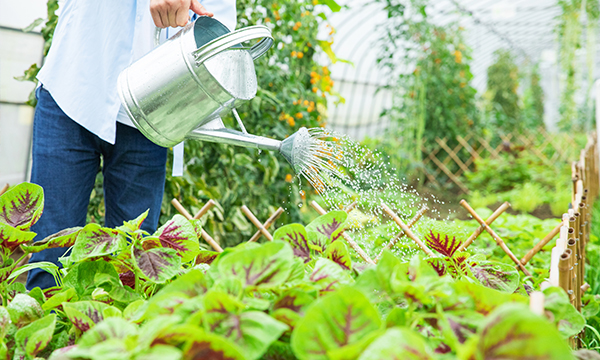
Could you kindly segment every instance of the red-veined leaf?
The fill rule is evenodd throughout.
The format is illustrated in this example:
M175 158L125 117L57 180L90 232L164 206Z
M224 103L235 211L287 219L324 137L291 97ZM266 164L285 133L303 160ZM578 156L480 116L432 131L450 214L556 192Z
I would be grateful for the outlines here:
M104 228L99 225L94 223L90 223L80 230L71 253L71 260L76 262L88 258L114 254L127 247L127 242L125 236L117 230L108 228Z
M30 183L21 183L8 191L0 197L0 223L6 224L20 230L26 231L37 221L43 212L44 196L42 188L38 185Z
M144 277L153 282L158 283L163 283L179 273L181 263L181 259L177 254L176 250L168 248L156 248L145 251L136 247L132 251L132 255L136 267Z
M11 252L20 245L30 242L37 235L34 232L21 230L2 223L0 223L0 245L4 248L9 249Z
M182 216L180 215L176 215L156 231L156 232L152 235L158 237L163 247L176 250L178 255L182 258L182 262L188 262L195 258L200 251L198 237L193 224Z
M320 216L307 225L306 229L308 236L309 245L313 243L315 247L321 248L320 252L325 251L328 244L338 239L345 228L347 216L347 212L339 210L341 211L332 211Z
M56 321L56 314L50 314L18 330L15 335L15 339L17 346L32 358L34 357L49 344L52 339Z
M352 347L352 356L346 358L357 358L360 353L368 344L367 340L371 334L375 334L381 327L381 318L376 309L362 292L353 288L345 287L318 300L308 309L304 317L298 322L291 336L291 345L295 355L302 360L311 360L330 359L332 352L348 350Z
M23 249L27 252L33 253L41 251L48 248L69 247L73 246L80 231L83 227L74 227L62 230L43 239L44 240L37 241L32 245L23 245Z
M458 241L454 235L452 238L450 241L448 234L444 234L442 239L442 234L438 233L437 236L431 229L429 234L426 234L425 238L427 245L442 255L449 257L452 257L456 251L462 243L459 239Z
M105 317L116 316L120 316L121 313L118 309L103 303L95 301L80 301L71 303L67 302L63 303L63 308L67 316L72 323L76 327L81 331L84 332L88 330L105 319Z
M351 270L352 267L350 254L347 248L345 243L340 241L335 242L330 244L325 252L325 257L337 264L341 267L346 270Z
M211 267L210 272L211 276L217 279L229 277L235 277L241 279L244 286L253 286L267 288L283 284L289 277L293 267L294 261L293 251L289 244L279 241L274 241L258 246L243 246L229 252L221 254L215 266Z
M302 259L305 264L311 260L310 251L307 239L308 238L307 233L304 227L300 224L290 224L281 227L276 230L273 236L273 240L281 240L286 242L290 244L293 250L294 255Z

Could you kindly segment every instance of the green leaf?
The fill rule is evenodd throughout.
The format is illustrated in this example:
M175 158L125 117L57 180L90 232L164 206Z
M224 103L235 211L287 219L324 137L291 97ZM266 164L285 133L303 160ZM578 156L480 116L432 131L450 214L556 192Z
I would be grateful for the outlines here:
M312 294L303 290L296 288L292 288L284 292L277 298L273 304L273 310L281 309L286 308L303 315L309 306L313 303L316 298L316 294Z
M112 339L124 339L129 336L133 336L137 335L137 327L125 320L119 317L109 317L92 328L88 331L84 333L78 342L78 346L82 348L89 348L96 344Z
M346 287L324 297L315 302L308 310L305 316L297 325L292 334L291 341L292 348L296 356L300 359L315 360L328 359L328 354L332 351L337 351L346 346L351 346L360 342L370 334L380 329L382 323L377 311L362 292L355 289ZM362 349L355 349L359 352L355 353L356 358Z
M6 260L5 258L3 265L0 269L0 282L5 282L9 277L12 273L16 265L13 259L11 258L7 258Z
M334 0L319 0L319 4L322 4L328 6L333 13L338 12L341 10L341 6Z
M271 316L276 320L287 325L292 331L298 322L302 317L298 313L291 310L287 308L280 308L271 312Z
M146 302L146 301L141 299L133 302L128 305L123 311L123 318L129 321L132 321L137 317L136 314L139 310L145 306Z
M156 345L136 355L135 360L166 360L164 359L173 360L177 360L182 359L183 354L181 350L170 346L162 345Z
M33 30L36 27L44 22L44 19L42 18L36 18L31 24L21 30L24 32L29 32Z
M41 251L48 248L66 247L70 247L74 245L77 237L82 227L74 227L65 229L47 237L42 240L34 242L34 245L24 245L22 246L25 252L33 253Z
M196 258L196 263L199 264L206 264L210 265L220 254L221 253L213 251L205 250L200 250Z
M7 280L10 280L16 278L20 275L34 269L38 268L43 270L51 274L56 278L58 275L59 268L54 263L48 262L38 262L26 264L18 268L14 271L10 275Z
M8 311L5 307L0 306L0 339L4 339L4 337L6 334L11 323L11 319L10 315Z
M121 316L121 313L118 309L103 303L95 301L78 301L80 302L63 303L63 308L67 316L73 325L81 331L85 332L92 328L97 324L105 319L105 317L114 316Z
M585 319L581 313L579 313L571 303L568 296L563 289L556 287L549 287L543 291L545 296L544 304L545 310L552 312L554 316L554 322L562 336L566 339L577 334L582 331L586 323Z
M308 236L305 228L300 224L288 224L277 229L274 234L273 237L274 240L279 240L284 241L290 244L293 250L294 256L301 258L305 264L311 260L310 251L307 240Z
M248 287L271 288L283 284L288 278L291 272L294 258L292 248L286 243L278 241L274 241L258 246L246 246L238 247L232 252L224 253L220 256L219 261L209 270L212 277L216 279L227 277L235 277L241 279L244 286Z
M111 299L119 302L128 303L135 301L140 299L140 295L128 286L124 286L118 278L111 274L106 274L100 273L95 275L94 281L97 288L93 291L103 290Z
M208 288L206 277L202 271L195 269L193 269L182 275L161 289L158 294L173 292L183 293L189 296L190 298L205 294L207 292Z
M50 343L54 331L56 320L56 314L50 314L20 329L15 335L15 340L18 347L25 351L27 355L34 357Z
M315 264L314 269L308 279L315 284L323 292L332 291L343 285L352 284L354 281L350 274L339 266L339 265L326 258L319 258Z
M389 329L370 344L357 360L382 360L395 359L412 360L421 360L434 359L424 339L421 335L407 328L394 327Z
M265 353L269 346L281 336L288 328L288 326L264 313L259 311L246 311L237 316L233 316L227 321L222 322L213 332L219 333L238 346L249 360L258 359Z
M341 267L346 270L351 270L352 268L351 259L350 254L345 243L341 241L337 241L330 244L325 252L325 257L337 264Z
M513 266L504 263L492 261L486 261L484 262L480 262L476 265L471 267L471 271L474 276L483 286L504 292L509 293L515 292L519 285L519 273Z
M527 304L529 299L521 295L513 294L509 294L492 289L470 282L463 280L455 281L454 287L457 295L463 296L474 301L474 310L481 314L487 315L500 305L510 302L519 302Z
M89 258L113 254L118 252L127 246L126 237L117 230L102 227L95 223L90 223L81 230L78 235L70 257L72 261L77 262Z
M112 264L103 260L96 260L77 264L71 268L63 280L63 288L73 288L80 297L88 296L92 294L92 293L98 285L96 277L101 274L105 274L115 279L115 281L119 281L117 272ZM103 282L107 279L99 277Z
M204 316L204 320L210 328L214 330L221 323L232 316L237 316L245 307L244 303L229 294L225 293L226 292L211 289L204 297L204 306L206 314Z
M77 297L77 294L74 288L64 288L61 292L57 293L50 298L42 305L42 309L46 311L51 310L57 307L62 305L62 303L67 302Z
M162 247L169 248L176 250L178 255L182 258L182 262L187 262L193 260L200 251L198 237L193 225L184 217L180 215L176 215L156 231L153 235L159 238Z
M499 307L489 315L486 322L479 332L481 338L478 345L479 356L484 359L528 359L563 360L574 359L570 349L557 330L550 322L543 317L532 313L526 304L509 303Z
M346 225L347 213L344 211L338 210L340 211L331 211L318 217L305 227L308 234L308 241L313 243L313 244L321 249L321 251L325 251L327 246L332 242L338 240L344 230Z
M34 239L36 233L28 231L23 231L15 228L11 226L0 222L0 246L8 249L12 252L20 245L27 243Z
M17 294L6 308L13 324L20 328L33 322L41 318L45 314L38 302L33 298L25 294Z
M147 217L150 210L146 210L145 212L140 215L135 219L128 221L124 221L123 225L117 228L118 230L123 231L127 233L133 233L139 230L140 229L142 224Z
M207 359L230 360L246 360L247 358L243 355L241 350L232 342L218 335L205 332L204 330L197 328L198 329L190 333L188 337L189 340L187 344L184 348L184 357L187 359Z
M177 254L176 250L168 248L154 248L146 251L135 247L132 250L132 255L136 269L140 272L143 277L155 283L163 283L179 273L181 263L181 259Z
M333 64L334 64L339 61L345 63L347 63L352 65L354 64L350 61L338 58L331 47L333 43L332 41L318 40L317 41L318 45L320 46L322 50L326 53Z
M22 231L27 231L32 225L36 223L42 213L44 205L44 196L42 188L38 185L30 183L22 183L15 186L9 190L0 197L0 223L5 224Z

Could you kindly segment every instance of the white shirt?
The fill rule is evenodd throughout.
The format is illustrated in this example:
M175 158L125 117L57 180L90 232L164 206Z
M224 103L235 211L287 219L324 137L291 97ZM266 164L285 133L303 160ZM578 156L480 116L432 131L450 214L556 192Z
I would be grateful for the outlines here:
M61 9L51 47L37 78L47 91L51 94L58 105L71 119L109 143L114 144L116 135L116 121L132 124L121 105L117 90L117 79L120 72L132 63L153 49L154 24L149 9L150 0L68 0ZM236 15L235 0L201 0L202 5L209 11L214 13L214 17L233 31L236 23ZM161 32L163 37L174 35L178 29L169 28Z

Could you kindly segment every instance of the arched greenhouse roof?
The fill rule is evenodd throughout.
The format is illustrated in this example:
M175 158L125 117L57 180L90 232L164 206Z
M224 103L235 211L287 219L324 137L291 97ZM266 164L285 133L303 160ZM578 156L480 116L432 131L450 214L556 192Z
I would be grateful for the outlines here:
M550 129L555 128L558 121L559 94L562 80L558 66L559 56L558 26L561 7L557 0L430 0L426 8L427 17L433 23L445 27L455 22L464 28L464 37L472 58L470 65L473 76L471 84L481 96L486 89L487 69L494 61L495 50L504 49L510 50L522 72L532 65L538 65L545 97L545 122ZM333 50L339 58L349 60L352 64L337 62L331 66L332 78L336 83L336 88L347 102L336 107L331 103L329 125L356 138L367 136L380 136L390 120L380 116L381 112L392 104L392 96L389 90L381 90L381 86L389 84L390 75L379 66L377 60L381 53L381 40L385 33L384 26L389 21L385 8L387 1L357 0L338 2L344 9L328 16L335 30ZM582 46L576 53L581 72L578 76L580 90L576 96L580 103L586 96L587 63L586 46ZM579 20L583 27L582 42L586 41L587 16L583 13ZM596 68L600 61L595 45L592 59ZM406 8L407 16L420 16L410 14L412 9ZM592 41L597 44L597 36Z

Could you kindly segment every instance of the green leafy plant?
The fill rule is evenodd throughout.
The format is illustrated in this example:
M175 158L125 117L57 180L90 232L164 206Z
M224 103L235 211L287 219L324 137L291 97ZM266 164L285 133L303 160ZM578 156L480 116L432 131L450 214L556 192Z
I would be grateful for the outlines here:
M491 108L487 110L491 115L491 123L498 129L504 132L510 132L522 130L524 124L521 120L521 107L519 103L519 96L517 92L519 85L519 70L515 62L514 57L508 50L501 50L495 51L495 61L487 70L487 93L483 96L489 99L489 105Z
M382 115L391 118L390 135L373 145L385 155L389 155L394 167L408 174L414 174L413 170L421 164L423 148L430 149L434 146L436 137L447 138L451 147L456 141L456 135L463 135L469 131L477 131L479 117L475 102L475 89L470 86L472 75L470 69L470 49L465 45L462 33L463 29L456 22L440 26L435 24L429 17L426 10L430 2L425 0L398 1L394 0L381 1L387 10L388 19L382 27L381 52L378 60L380 65L389 72L393 81L385 87L392 91L393 101L391 108L386 110ZM405 7L412 9L405 14Z
M356 255L347 248L340 235L349 226L346 211L333 211L317 218L307 225L290 224L277 228L272 242L241 244L218 253L201 249L197 241L198 223L176 216L150 235L139 229L146 213L112 230L92 223L82 228L67 229L39 243L22 245L25 251L35 251L54 246L71 246L71 251L62 260L65 267L57 273L58 286L44 291L34 289L28 293L20 283L8 285L7 306L0 306L0 354L3 358L96 359L118 358L139 359L192 359L196 358L259 359L328 359L332 358L387 359L391 357L417 359L513 357L573 359L565 339L580 332L587 322L573 307L563 290L556 288L545 289L547 317L535 315L528 310L526 292L514 290L526 284L515 273L514 267L488 258L502 259L493 252L469 254L456 251L462 242L457 236L431 230L426 240L440 257L424 259L417 255L405 261L385 250L377 265L366 266L353 260ZM497 220L503 236L508 239L504 229L523 229L524 225L501 218ZM432 260L440 260L445 270L443 274ZM15 194L7 193L0 200L13 199ZM597 302L589 302L588 313L593 314L593 306ZM485 248L485 238L478 248Z

